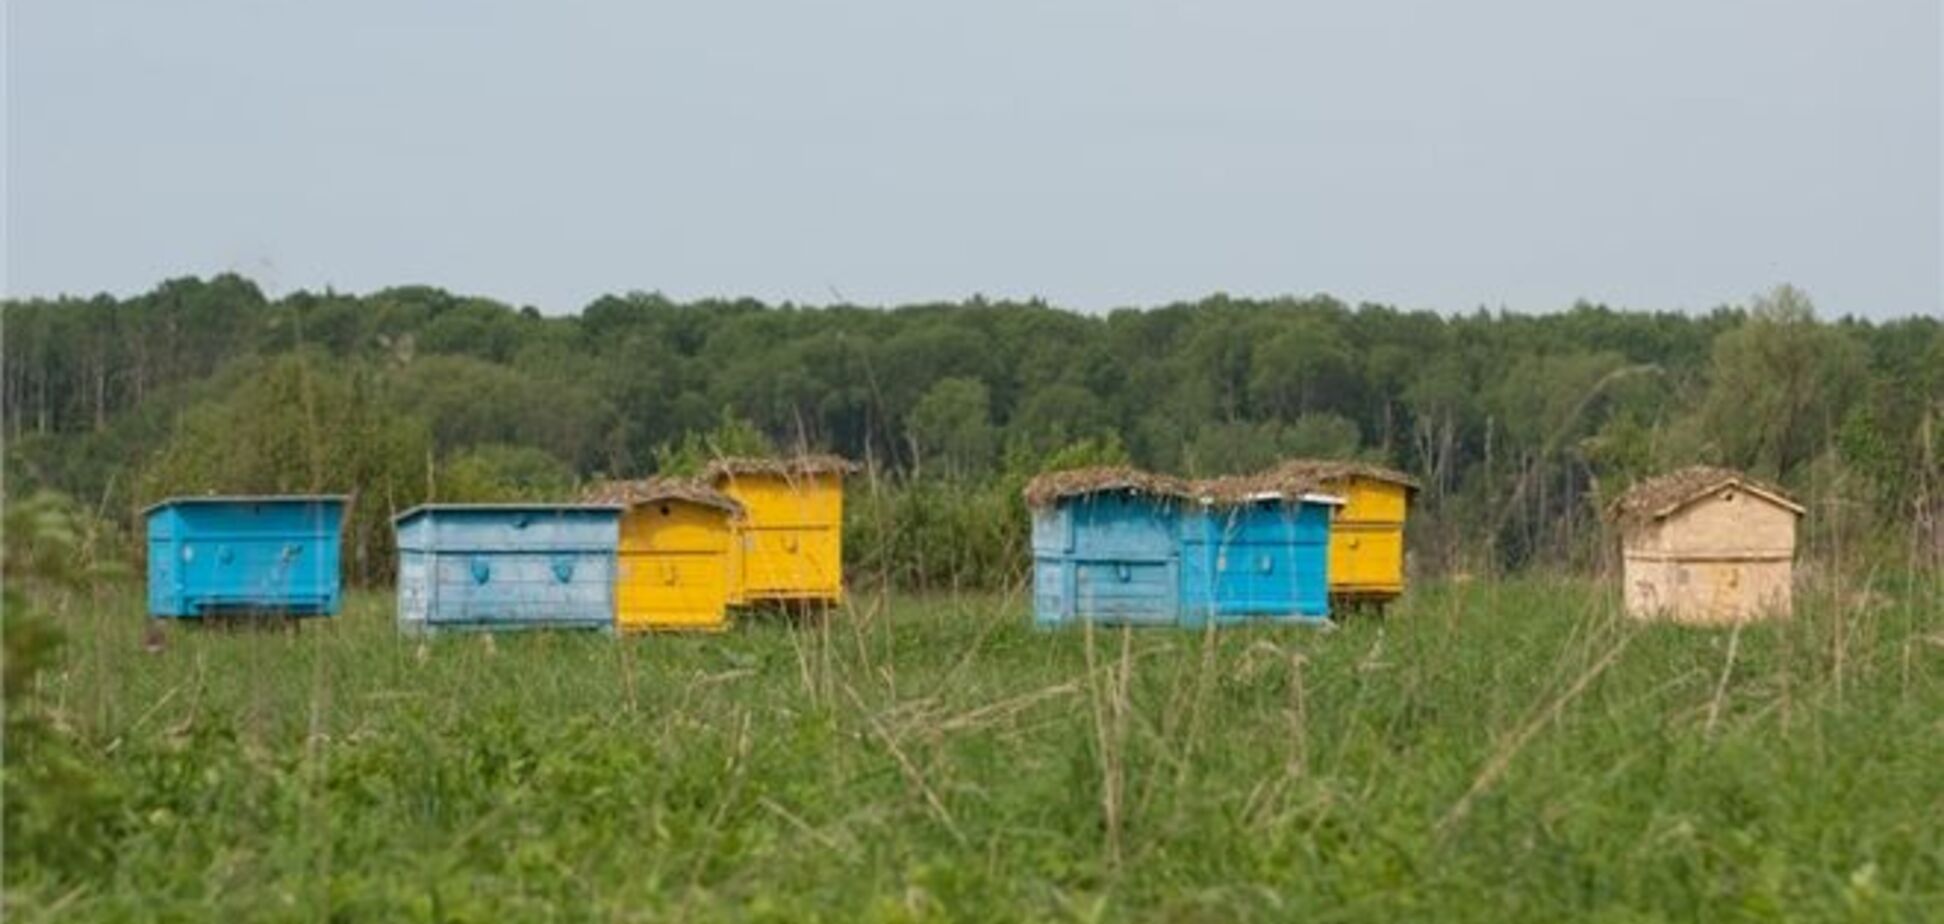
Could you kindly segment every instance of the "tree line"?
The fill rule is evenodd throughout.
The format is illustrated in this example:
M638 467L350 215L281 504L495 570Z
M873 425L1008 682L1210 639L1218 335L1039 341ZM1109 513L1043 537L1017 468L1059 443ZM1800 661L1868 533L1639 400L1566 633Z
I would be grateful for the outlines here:
M1810 551L1937 566L1944 552L1944 323L1935 318L1819 320L1806 295L1786 286L1705 314L1631 312L1583 303L1553 314L1444 314L1317 298L1203 300L1097 314L985 298L897 307L767 305L750 299L678 302L650 292L602 297L570 317L420 286L359 294L299 291L273 300L244 277L172 279L139 296L7 301L4 306L4 430L10 495L45 489L75 497L132 536L139 506L172 493L317 490L357 494L348 549L354 577L381 582L390 569L389 515L421 501L571 497L590 480L680 470L706 453L822 449L865 463L848 508L853 574L906 585L1005 585L1023 573L1025 521L1017 486L1046 467L1116 460L1195 477L1253 469L1289 455L1355 457L1392 465L1423 481L1409 534L1415 568L1429 571L1588 566L1605 553L1600 505L1633 479L1692 461L1729 465L1778 481L1811 501Z

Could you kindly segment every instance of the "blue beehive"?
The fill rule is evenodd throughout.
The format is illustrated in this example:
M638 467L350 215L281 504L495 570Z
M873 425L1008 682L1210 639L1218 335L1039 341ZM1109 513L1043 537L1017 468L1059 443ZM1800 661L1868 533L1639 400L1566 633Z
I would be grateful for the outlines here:
M1278 492L1260 492L1227 499L1203 497L1182 516L1182 600L1184 625L1201 625L1211 618L1222 622L1249 619L1324 620L1328 615L1328 558L1331 517L1342 500L1309 492L1287 496Z
M1033 511L1034 599L1035 621L1042 625L1057 625L1083 619L1112 624L1169 625L1180 620L1181 561L1179 535L1188 495L1184 483L1119 467L1056 473L1036 479L1026 492Z
M345 500L342 496L241 496L233 497L181 497L164 500L145 509L148 549L148 609L153 617L184 618L239 612L260 612L307 616L334 614L340 606L340 549Z
M401 630L415 632L463 629L612 629L614 617L614 579L621 507L606 505L498 504L436 504L414 507L394 519L399 554L398 619Z

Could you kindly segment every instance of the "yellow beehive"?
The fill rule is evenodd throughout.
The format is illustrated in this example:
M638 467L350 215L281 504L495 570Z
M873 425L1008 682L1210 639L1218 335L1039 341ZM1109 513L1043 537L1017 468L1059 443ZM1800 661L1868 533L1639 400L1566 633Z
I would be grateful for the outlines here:
M615 624L618 631L677 630L721 631L727 626L727 608L731 598L734 527L743 512L738 503L701 483L674 479L650 479L645 481L613 483L596 491L591 499L626 506L621 519L615 583Z
M1399 472L1370 464L1332 460L1289 460L1276 467L1276 474L1316 484L1323 492L1342 498L1345 503L1332 520L1328 565L1330 594L1334 604L1383 604L1401 595L1404 589L1404 533L1411 496L1419 488L1415 480Z
M704 472L704 481L742 506L744 516L737 526L731 557L731 603L790 602L837 604L843 596L842 549L843 477L855 467L839 457L807 455L781 459L726 458L711 463Z
M1617 498L1608 511L1622 534L1624 600L1629 614L1638 618L1665 618L1684 623L1731 623L1771 616L1786 616L1792 607L1793 559L1797 528L1805 509L1778 489L1731 470L1696 465L1641 482Z

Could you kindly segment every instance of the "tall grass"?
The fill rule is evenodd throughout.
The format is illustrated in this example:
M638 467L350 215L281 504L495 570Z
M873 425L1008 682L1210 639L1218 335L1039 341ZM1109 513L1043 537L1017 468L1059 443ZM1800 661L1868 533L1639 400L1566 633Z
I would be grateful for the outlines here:
M389 597L355 596L344 616L295 631L171 631L162 652L144 651L140 601L132 594L50 601L70 640L29 694L51 729L82 756L91 797L80 804L9 774L9 831L68 829L100 850L16 837L5 846L9 919L604 920L1202 920L1923 919L1944 905L1944 592L1934 579L1807 594L1796 619L1729 632L1638 625L1617 617L1611 593L1587 583L1541 580L1420 587L1385 619L1359 619L1338 630L1035 631L1011 596L861 597L825 621L748 620L723 637L471 636L404 641L393 633Z

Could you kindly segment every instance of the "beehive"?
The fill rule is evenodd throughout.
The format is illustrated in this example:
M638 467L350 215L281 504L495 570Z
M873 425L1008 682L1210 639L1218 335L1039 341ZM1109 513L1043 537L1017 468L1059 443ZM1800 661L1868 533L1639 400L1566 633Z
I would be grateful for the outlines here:
M148 610L153 617L186 618L237 612L264 612L300 616L336 614L340 603L340 551L345 499L341 496L286 496L181 497L164 500L145 509L148 552Z
M1183 509L1181 541L1183 623L1192 626L1208 621L1269 620L1325 620L1329 614L1328 562L1333 514L1344 500L1317 492L1313 483L1258 476L1200 482L1192 488L1194 503Z
M557 629L611 629L614 621L614 581L620 507L611 505L488 504L429 504L406 511L394 520L399 556L397 618L402 631Z
M616 628L624 632L652 630L722 630L727 624L733 530L743 511L734 500L700 483L674 478L608 484L589 495L589 501L622 505L616 575Z
M1181 529L1190 500L1190 486L1178 479L1117 466L1049 473L1036 478L1026 487L1026 499L1031 512L1035 623L1050 627L1082 620L1108 624L1173 625L1181 620Z
M1729 623L1789 613L1792 606L1793 555L1798 521L1805 509L1776 488L1729 469L1695 466L1643 481L1617 498L1607 511L1621 532L1623 596L1628 614L1641 618L1666 618L1685 623Z
M843 590L842 549L843 477L855 468L850 462L833 456L806 455L779 459L729 458L716 460L706 467L702 480L741 506L744 515L735 528L730 560L730 603L793 602L833 605L841 601Z
M1339 460L1289 460L1270 470L1279 477L1314 483L1320 491L1345 501L1330 524L1329 593L1337 603L1351 605L1383 605L1401 595L1405 586L1405 529L1410 500L1419 485L1407 475L1375 465Z

